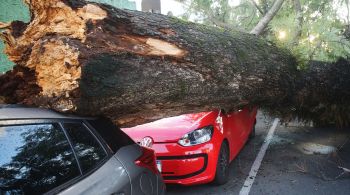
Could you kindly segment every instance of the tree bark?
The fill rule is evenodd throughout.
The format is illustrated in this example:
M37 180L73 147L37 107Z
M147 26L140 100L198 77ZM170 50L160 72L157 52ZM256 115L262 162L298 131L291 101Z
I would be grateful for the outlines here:
M51 108L61 112L68 112L86 115L104 115L113 119L121 126L131 126L169 116L222 108L228 110L238 109L243 106L259 106L284 116L301 116L308 120L318 119L317 116L327 116L327 110L317 109L324 104L328 108L336 104L339 113L350 110L347 102L346 98L338 102L332 99L333 95L347 97L347 92L328 90L334 83L348 91L350 76L349 66L342 66L342 80L330 79L326 86L328 71L337 72L333 69L324 69L303 74L296 69L295 59L288 50L282 49L253 35L242 32L224 30L187 22L163 15L118 9L107 5L75 0L31 0L29 4L33 20L28 24L13 21L2 35L6 45L5 51L11 60L17 64L13 70L0 77L0 101L7 103L19 103ZM348 115L344 115L343 120L349 119Z
M15 29L14 22L4 34L6 45L5 51L11 60L18 64L14 70L1 77L0 82L1 95L10 103L22 103L52 108L59 111L76 112L80 114L96 115L103 114L117 119L119 124L133 125L167 116L220 108L232 109L247 104L274 104L285 100L294 90L292 86L295 74L294 59L288 52L251 35L241 32L222 30L188 22L162 15L117 9L107 5L74 0L56 0L52 1L32 0L29 6L33 16L30 23Z
M267 26L268 24L273 18L277 13L281 7L284 1L285 0L276 0L272 6L266 14L250 32L251 34L260 35Z
M288 104L293 106L292 107L289 112L288 109L275 109L285 113L281 115L297 118L308 121L313 121L317 125L325 126L324 125L350 126L350 99L349 101L350 93L350 60L340 59L335 63L315 62L311 62L308 70L302 72L299 78L296 82L297 94L294 95L293 101Z

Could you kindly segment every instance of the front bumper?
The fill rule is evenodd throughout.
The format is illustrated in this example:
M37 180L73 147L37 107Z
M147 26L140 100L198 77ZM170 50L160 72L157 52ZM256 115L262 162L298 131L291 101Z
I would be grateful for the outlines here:
M208 154L192 154L194 155L178 156L160 156L156 159L162 161L163 170L162 173L164 180L174 180L185 179L193 177L198 175L202 173L207 169L208 163Z
M222 140L221 136L215 137L214 134L212 140L206 143L188 147L184 147L176 143L155 143L152 147L156 152L157 160L160 160L162 164L162 175L166 184L173 184L190 185L208 183L212 181L215 177L217 160Z

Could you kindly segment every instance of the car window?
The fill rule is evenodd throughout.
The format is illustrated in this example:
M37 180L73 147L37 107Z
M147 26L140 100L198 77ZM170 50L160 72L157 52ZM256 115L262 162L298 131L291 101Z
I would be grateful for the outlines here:
M100 117L100 118L93 120L89 120L89 124L95 129L107 144L111 150L115 153L122 147L130 145L135 144L135 142L119 128L109 119L104 117Z
M47 192L56 187L80 175L79 169L71 147L62 130L58 124L37 124L33 125L0 126L0 190L1 194L41 194Z
M80 123L64 123L63 126L70 138L72 143L83 172L86 172L92 169L107 156L107 154L98 141L91 133L86 127L84 124Z

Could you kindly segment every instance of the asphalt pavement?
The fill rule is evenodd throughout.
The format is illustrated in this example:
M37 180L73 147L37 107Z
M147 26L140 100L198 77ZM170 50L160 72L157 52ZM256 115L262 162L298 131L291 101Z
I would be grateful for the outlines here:
M350 129L332 128L318 128L307 126L301 126L297 123L290 123L287 125L279 123L261 163L253 184L250 189L249 194L254 195L294 194L299 195L320 195L324 194L335 195L350 194ZM183 186L175 185L167 186L167 194L195 195L196 194L204 195L219 194L239 194L248 176L252 166L271 126L274 119L260 113L257 117L256 137L250 141L246 145L234 161L230 164L230 179L228 183L221 186L217 186L210 184L194 186Z

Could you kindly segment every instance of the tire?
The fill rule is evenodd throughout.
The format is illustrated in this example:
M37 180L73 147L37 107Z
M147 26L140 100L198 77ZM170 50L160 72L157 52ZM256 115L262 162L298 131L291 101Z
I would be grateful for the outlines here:
M224 141L221 145L220 152L218 158L215 177L213 183L213 184L217 185L221 185L226 184L229 178L229 150L227 142Z

